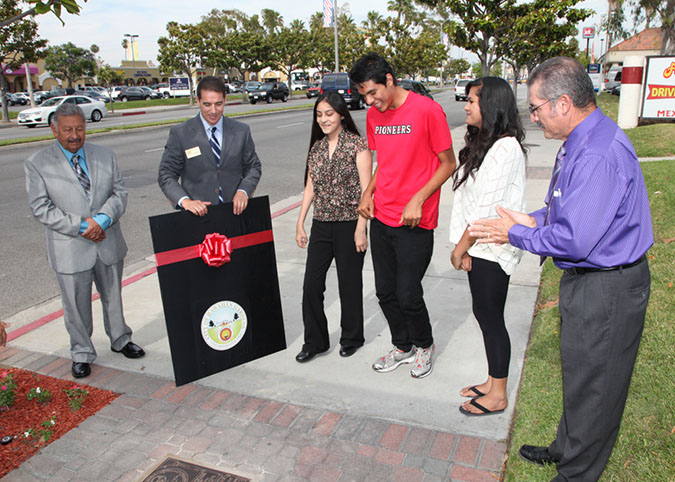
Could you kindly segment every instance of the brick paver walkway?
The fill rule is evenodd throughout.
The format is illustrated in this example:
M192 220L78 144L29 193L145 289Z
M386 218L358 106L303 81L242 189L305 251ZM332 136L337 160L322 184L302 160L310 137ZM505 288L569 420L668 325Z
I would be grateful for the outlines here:
M505 451L504 443L398 424L379 419L326 411L190 384L178 388L169 380L92 365L92 375L81 382L123 394L112 403L25 462L21 467L6 476L6 481L61 480L105 481L114 480L136 481L170 454L263 481L285 480L338 481L423 481L444 480L497 481ZM0 349L0 363L30 370L55 377L72 380L68 359L8 347Z

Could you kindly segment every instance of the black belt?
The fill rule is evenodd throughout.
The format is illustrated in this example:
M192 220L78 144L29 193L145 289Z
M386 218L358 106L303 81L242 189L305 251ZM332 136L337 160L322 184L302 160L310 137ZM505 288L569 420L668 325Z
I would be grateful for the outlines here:
M578 275L582 275L587 273L596 272L612 271L617 270L633 267L641 263L647 259L645 254L636 261L632 263L620 266L595 268L593 267L577 267L564 269L565 274Z

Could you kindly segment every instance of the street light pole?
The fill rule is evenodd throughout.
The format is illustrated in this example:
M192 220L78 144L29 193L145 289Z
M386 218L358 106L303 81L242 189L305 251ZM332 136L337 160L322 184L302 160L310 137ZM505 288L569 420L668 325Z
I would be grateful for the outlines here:
M132 64L133 72L132 76L134 81L134 85L136 85L135 76L136 72L135 65L135 56L134 39L139 37L139 35L135 34L124 34L124 37L128 37L129 38L131 43L132 57Z

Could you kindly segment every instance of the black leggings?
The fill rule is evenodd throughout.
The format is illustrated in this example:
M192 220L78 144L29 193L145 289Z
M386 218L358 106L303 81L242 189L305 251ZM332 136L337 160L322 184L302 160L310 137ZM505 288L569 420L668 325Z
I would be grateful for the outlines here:
M504 309L507 296L510 276L505 273L498 263L478 258L472 257L472 269L467 273L472 297L474 315L478 322L483 334L484 341L488 364L488 374L494 378L507 378L511 352L510 338L505 325L504 314Z

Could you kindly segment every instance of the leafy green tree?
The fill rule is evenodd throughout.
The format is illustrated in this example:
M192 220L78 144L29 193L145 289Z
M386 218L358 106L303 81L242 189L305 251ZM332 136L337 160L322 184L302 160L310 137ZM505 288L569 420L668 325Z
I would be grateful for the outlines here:
M323 27L323 12L317 12L310 17L309 26L309 47L307 65L316 69L323 73L332 70L331 66L334 62L334 38L333 29Z
M483 66L482 66L481 62L476 62L471 65L471 72L473 77L475 78L483 76L482 74L482 70Z
M99 70L97 76L99 80L103 83L107 90L109 95L112 100L112 88L113 86L122 84L124 81L124 77L122 73L114 69L108 64L104 64ZM111 110L114 114L114 102L110 103Z
M19 10L14 14L3 18L0 22L0 28L3 28L21 20L28 16L33 17L37 15L45 14L51 12L60 20L63 25L64 23L61 17L63 8L69 14L79 15L81 8L75 0L49 0L45 1L39 0L25 0L26 3L34 6L24 11ZM86 3L87 0L82 1Z
M501 61L497 61L492 67L491 72L490 70L490 75L496 77L501 77L503 73L503 62Z
M89 50L75 46L73 43L69 42L62 45L50 47L47 51L45 58L45 69L51 72L55 78L68 81L68 86L72 87L74 81L86 76L95 76L96 62L93 53Z
M661 26L662 32L661 55L675 55L675 0L610 0L608 13L601 25L601 29L608 32L608 47L612 45L612 37L626 38L635 33L644 26ZM632 22L628 22L634 27L626 30L626 13L631 17Z
M448 74L452 77L462 76L465 73L471 68L471 64L467 60L463 58L455 59L450 60L447 67L448 71Z
M197 67L201 66L201 57L206 50L205 35L201 27L197 25L185 24L179 24L173 21L168 23L166 27L168 36L158 38L159 51L158 60L160 63L160 68L165 72L180 72L188 77L190 92L190 104L194 106L193 85L193 75L195 74Z
M262 9L261 12L262 23L268 36L279 32L284 25L283 18L279 13L271 9Z
M4 73L8 70L16 70L23 64L36 61L44 53L44 49L47 44L46 40L39 39L37 31L37 23L33 20L24 18L0 29L0 65L0 95L2 99L2 118L5 122L9 121L8 103L4 99L9 86ZM5 18L18 15L20 11L17 0L1 0L0 5L0 17Z
M296 19L287 27L281 27L278 33L272 35L270 41L272 48L272 67L286 74L288 81L289 92L292 93L291 76L291 72L298 68L303 68L307 66L309 61L309 34L305 28L303 22Z

